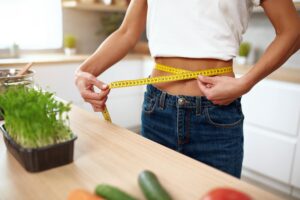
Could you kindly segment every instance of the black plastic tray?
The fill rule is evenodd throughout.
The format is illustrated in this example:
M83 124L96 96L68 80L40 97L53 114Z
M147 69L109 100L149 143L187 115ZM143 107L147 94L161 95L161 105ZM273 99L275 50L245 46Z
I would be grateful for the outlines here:
M74 142L77 138L75 135L71 140L65 142L44 147L40 148L24 148L19 145L15 143L6 130L3 124L0 128L3 133L3 137L8 150L25 169L30 172L38 172L52 168L64 165L73 162Z

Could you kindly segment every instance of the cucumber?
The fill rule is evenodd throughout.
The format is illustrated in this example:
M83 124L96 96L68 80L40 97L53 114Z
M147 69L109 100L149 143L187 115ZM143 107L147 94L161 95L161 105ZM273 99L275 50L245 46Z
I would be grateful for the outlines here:
M158 180L156 176L153 172L146 170L140 173L138 178L138 182L147 200L172 200L171 196L167 193L167 192L161 185Z
M108 200L137 200L136 198L132 197L128 194L121 190L113 186L105 184L100 184L96 186L95 193L99 196L103 197Z

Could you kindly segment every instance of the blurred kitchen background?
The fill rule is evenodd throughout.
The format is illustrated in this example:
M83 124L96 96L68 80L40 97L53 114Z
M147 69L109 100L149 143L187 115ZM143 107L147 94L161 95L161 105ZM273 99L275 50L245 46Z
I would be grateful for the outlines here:
M74 84L74 71L103 41L106 37L120 25L127 8L129 0L84 0L72 1L50 0L0 0L0 68L21 67L32 60L35 64L33 68L36 72L35 83L46 89L53 91L60 97L73 103L91 112L91 107L82 100ZM245 115L245 156L243 170L243 179L247 181L290 199L300 199L300 53L299 51L278 70L254 87L252 91L243 97L243 108ZM239 55L235 61L234 69L238 76L241 76L249 70L252 64L256 62L262 54L275 35L271 24L261 8L254 9L247 33L244 36L244 41L239 51ZM140 118L143 93L146 86L117 89L111 91L107 105L114 123L138 133L140 129ZM149 54L145 32L136 47L121 61L102 74L99 78L107 83L118 80L139 78L149 76L153 66L153 60ZM300 1L294 1L296 8L300 14ZM112 49L112 54L119 49ZM98 113L100 119L102 115Z

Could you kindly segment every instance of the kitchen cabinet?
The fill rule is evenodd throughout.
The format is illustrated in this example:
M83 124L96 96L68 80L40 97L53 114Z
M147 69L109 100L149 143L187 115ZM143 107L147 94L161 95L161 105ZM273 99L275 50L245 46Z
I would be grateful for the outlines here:
M300 85L297 84L285 83L281 81L274 81L266 80L256 85L248 94L244 96L243 103L245 104L244 111L247 117L246 122L265 129L270 130L275 134L280 134L292 136L297 136L298 132L300 109Z
M244 130L245 134L245 155L244 166L251 170L256 171L264 175L272 178L287 184L289 184L292 166L293 165L295 146L296 148L296 141L283 137L275 135L271 131L267 131L248 124L245 124Z
M34 79L35 77L35 83L44 89L49 90L47 91L55 92L56 95L68 101L72 101L73 103L77 105L81 105L82 101L79 92L78 92L74 83L74 73L76 69L80 64L80 62L76 63L60 64L52 64L38 65L34 65L33 70L37 71L36 72Z
M73 63L62 63L37 65L32 68L36 71L35 82L40 85L40 86L56 93L56 95L68 101L72 101L76 105L89 111L94 112L89 104L84 102L79 93L74 83L74 72L81 62L75 62ZM107 106L110 112L113 122L118 125L135 130L139 128L140 124L140 118L142 99L142 94L143 86L138 86L136 87L112 89L109 95L109 99L107 102ZM117 63L102 74L99 78L102 82L108 83L119 80L141 78L143 75L143 57L135 56L130 56ZM98 117L102 118L101 112Z
M110 112L113 123L115 123L121 126L136 130L140 128L140 118L142 106L142 94L143 86L136 86L134 87L120 88L112 89L109 95L109 98L107 102L107 107ZM119 62L100 75L99 79L105 83L109 83L114 81L134 79L143 78L143 58L137 58L135 59L124 59ZM91 111L92 111L91 106L86 104L83 107ZM101 115L101 113L98 114Z
M256 85L248 94L244 95L242 99L243 109L245 116L244 132L245 138L245 149L243 169L243 175L268 185L289 194L295 186L299 188L300 180L300 149L299 129L300 127L300 84L265 79Z
M293 167L292 178L291 182L293 186L299 189L299 197L300 199L300 137L298 137L298 143L299 145L298 145L296 150L294 163Z

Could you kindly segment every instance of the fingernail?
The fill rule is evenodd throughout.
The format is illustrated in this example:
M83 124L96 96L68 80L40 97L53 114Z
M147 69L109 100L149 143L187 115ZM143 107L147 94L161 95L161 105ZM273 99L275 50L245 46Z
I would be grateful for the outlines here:
M102 84L102 89L105 89L109 86L105 84L103 86Z

